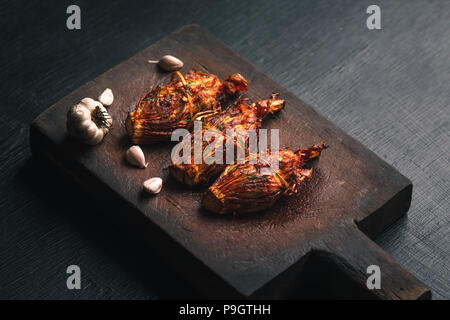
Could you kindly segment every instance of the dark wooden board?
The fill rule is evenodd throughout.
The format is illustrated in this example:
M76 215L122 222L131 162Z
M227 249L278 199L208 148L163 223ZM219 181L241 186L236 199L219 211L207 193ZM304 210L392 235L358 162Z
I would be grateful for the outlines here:
M49 160L87 189L102 197L125 206L120 212L112 212L142 235L142 239L161 252L170 264L201 290L215 297L284 297L288 296L315 297L322 287L335 288L337 296L397 299L429 298L429 289L416 279L368 239L379 234L408 210L411 199L412 185L410 181L363 146L201 28L194 25L189 25L161 40L68 95L38 117L31 126L31 141L33 152L38 158ZM278 119L265 121L265 128L280 128L281 145L295 148L325 141L331 146L315 164L315 175L304 190L294 197L280 201L275 207L263 213L231 218L213 216L200 210L201 191L184 188L173 181L162 168L168 166L171 144L162 144L143 148L151 165L145 170L131 168L124 163L123 155L129 144L123 125L128 111L134 110L139 97L151 87L167 81L170 75L147 63L148 59L170 53L179 56L185 63L184 71L194 68L210 71L222 77L235 72L243 74L249 81L248 97L254 99L265 98L272 91L279 92L287 101L287 106ZM112 88L116 98L110 110L115 122L114 128L102 144L92 147L81 145L68 138L65 128L65 117L69 107L85 96L95 97L106 87ZM145 196L142 191L142 181L153 176L165 177L164 190L156 197ZM380 265L382 273L382 289L370 291L366 288L366 268L372 264Z

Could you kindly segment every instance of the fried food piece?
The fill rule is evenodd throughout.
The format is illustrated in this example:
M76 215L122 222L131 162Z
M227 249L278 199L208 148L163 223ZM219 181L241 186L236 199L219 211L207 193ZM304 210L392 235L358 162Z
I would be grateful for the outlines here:
M192 70L185 76L181 75L178 71L173 73L170 83L158 86L141 98L134 112L129 113L126 122L126 129L132 143L137 144L149 144L161 141L169 141L174 129L187 127L191 120L197 113L208 110L215 111L221 109L220 99L224 96L230 96L234 95L239 91L243 91L247 90L247 81L239 74L235 74L228 76L222 83L217 76L212 74Z
M202 206L209 211L219 214L239 213L256 212L270 207L274 205L276 201L284 195L293 195L298 191L299 185L312 176L312 169L306 169L302 166L308 161L319 156L326 145L322 143L306 149L300 149L294 152L288 149L279 149L278 159L269 159L274 156L268 151L269 160L279 160L279 168L275 172L270 166L270 162L253 164L248 163L229 165L216 181L208 190L203 199Z
M224 111L200 117L196 120L202 120L202 134L208 130L214 129L222 133L220 138L213 141L203 141L202 148L202 153L205 149L211 143L223 145L223 159L222 164L216 163L208 164L203 161L201 164L194 164L194 136L191 137L191 164L174 164L173 161L169 167L171 175L179 181L191 187L202 185L208 185L225 169L226 165L225 157L226 151L226 134L228 129L234 129L237 133L260 129L262 120L267 114L272 114L282 109L285 105L285 101L279 98L279 94L272 94L270 98L247 105L247 100L240 101L235 105L231 106ZM234 144L235 150L239 147L247 145L248 136L237 136ZM244 149L244 155L248 152Z

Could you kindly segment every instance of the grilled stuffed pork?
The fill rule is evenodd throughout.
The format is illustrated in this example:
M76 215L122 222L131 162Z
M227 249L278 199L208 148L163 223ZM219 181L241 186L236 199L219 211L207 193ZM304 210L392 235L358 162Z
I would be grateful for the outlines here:
M228 165L224 171L208 190L203 199L202 204L205 209L218 214L239 213L243 213L259 211L273 206L276 201L284 195L293 195L298 191L299 187L305 180L310 178L313 170L304 168L305 163L310 160L319 156L321 152L326 146L322 143L311 147L307 149L300 149L294 152L288 149L283 149L279 150L278 159L270 159L270 150L268 153L269 161L255 164L246 163L240 164ZM278 170L273 170L270 166L271 160L279 161L279 166Z
M232 129L237 133L252 130L257 131L261 126L262 119L268 114L272 114L280 110L284 107L285 101L279 98L279 94L272 94L270 98L250 104L246 104L247 100L243 101L231 106L223 111L197 118L202 121L202 129L203 133L210 129L214 129L221 133L220 138L212 141L203 141L202 153L208 145L215 144L222 144L223 148L223 156L222 163L216 163L208 164L203 161L201 164L194 164L194 136L191 137L191 164L174 164L173 161L169 167L171 175L179 181L192 187L199 185L208 185L226 168L226 135L228 129ZM248 140L247 136L237 135L234 139L235 154L237 154L237 148L245 148ZM243 150L243 154L246 155L248 150Z
M239 91L243 91L247 90L247 81L239 74L235 74L228 76L222 83L216 75L191 70L185 77L178 72L174 72L170 83L155 88L141 98L134 112L129 113L126 123L126 128L131 141L135 144L147 144L169 140L174 129L187 127L193 117L200 112L210 110L214 111L221 109L220 100L223 96L233 96Z

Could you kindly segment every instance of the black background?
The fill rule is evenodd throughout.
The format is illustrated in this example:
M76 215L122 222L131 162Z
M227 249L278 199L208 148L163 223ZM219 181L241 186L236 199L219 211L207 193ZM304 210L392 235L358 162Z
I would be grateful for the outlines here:
M0 108L0 298L105 299L197 297L193 291L158 262L158 257L140 247L133 235L120 233L118 228L97 218L97 214L109 214L87 200L83 193L50 173L41 171L31 160L28 138L29 123L49 106L83 84L185 24L196 23L204 27L376 153L414 182L413 202L407 217L401 220L375 241L384 249L431 288L435 299L450 298L449 225L449 186L450 24L450 1L400 1L193 1L1 1L0 8ZM82 272L82 291L66 290L66 267L72 264L80 265ZM377 3L382 9L382 30L371 31L366 28L366 7ZM66 27L66 7L74 3L81 7L82 30L70 32Z

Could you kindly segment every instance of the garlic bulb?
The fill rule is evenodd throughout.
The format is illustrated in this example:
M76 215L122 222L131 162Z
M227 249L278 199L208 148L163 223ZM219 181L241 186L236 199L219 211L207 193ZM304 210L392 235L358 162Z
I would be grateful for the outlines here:
M104 106L111 106L114 100L114 96L112 90L108 88L101 93L98 99Z
M98 106L100 107L104 107L103 106L100 102L88 97L84 98L83 98L80 103L86 105L89 109L93 109Z
M66 124L69 134L76 139L84 143L91 145L95 145L101 142L106 134L108 133L112 125L112 118L101 103L90 98L83 98L81 102L74 106L68 111Z
M154 177L145 181L143 184L144 189L149 193L152 194L156 194L160 192L162 188L162 179L158 177Z
M136 166L140 168L145 168L149 165L146 163L144 154L142 150L139 146L136 145L131 147L126 151L125 156L126 160L132 165Z
M161 58L159 61L151 60L147 61L150 63L158 63L159 66L163 69L170 72L173 71L177 70L182 68L184 64L181 60L171 55L166 55Z

